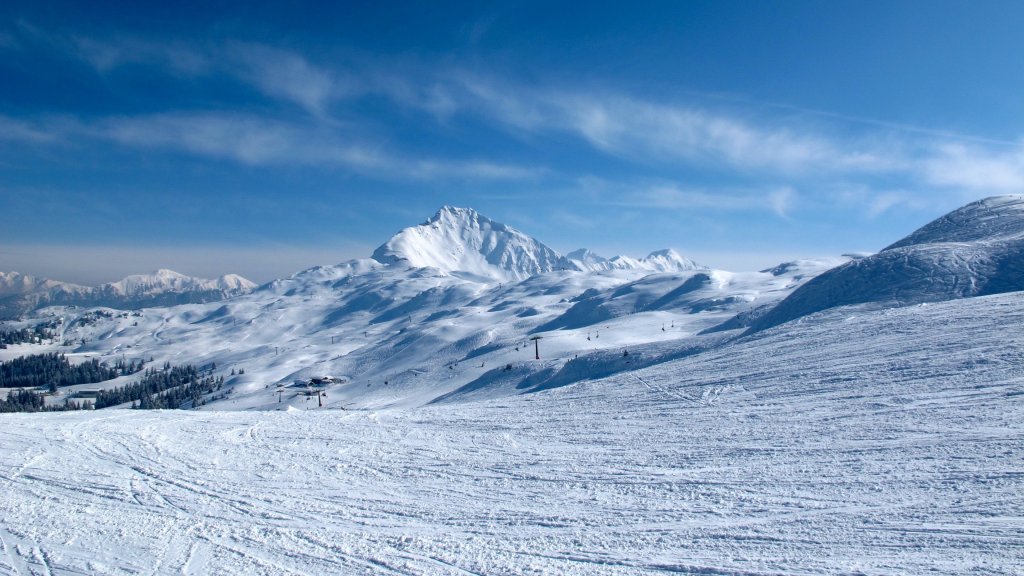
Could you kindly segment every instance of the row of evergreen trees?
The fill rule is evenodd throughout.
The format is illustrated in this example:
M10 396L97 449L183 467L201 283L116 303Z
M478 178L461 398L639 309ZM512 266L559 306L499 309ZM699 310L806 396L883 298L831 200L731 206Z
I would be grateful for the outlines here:
M8 395L6 399L0 400L0 413L19 412L50 412L55 411L78 410L85 408L85 405L75 402L68 402L62 405L56 405L46 406L43 394L37 393L30 390L21 389L13 391Z
M205 404L204 396L221 389L224 382L223 376L216 378L208 375L204 377L196 367L191 365L171 367L169 363L165 363L163 370L148 369L140 381L122 387L101 391L95 402L95 408L100 409L129 402L133 402L133 408L142 409L152 409L196 407Z
M145 366L142 360L132 360L129 364L122 360L117 362L113 368L92 359L77 365L72 365L63 354L53 353L42 354L25 356L0 363L0 387L47 387L52 393L57 387L100 382L139 371Z
M173 367L166 362L162 370L148 368L141 380L121 387L100 391L93 405L96 410L131 402L134 409L181 409L206 405L206 396L223 389L224 376L215 377L190 365ZM0 412L32 412L78 410L88 408L89 404L70 401L60 405L45 406L45 395L31 390L23 389L11 391L7 398L0 401ZM133 362L123 366L132 367L138 365Z

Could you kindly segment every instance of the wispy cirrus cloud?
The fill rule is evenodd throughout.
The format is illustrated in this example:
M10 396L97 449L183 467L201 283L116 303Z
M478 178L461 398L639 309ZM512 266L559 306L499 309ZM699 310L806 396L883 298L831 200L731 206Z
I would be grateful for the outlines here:
M85 63L100 73L108 73L122 66L135 65L155 66L178 76L191 76L208 73L212 70L216 60L207 52L201 49L193 42L169 40L156 40L134 37L116 37L99 39L75 33L65 34L50 31L20 19L16 24L17 35L7 34L8 41L4 47L23 49L45 49Z
M745 117L738 114L684 105L648 101L610 91L575 91L545 87L519 87L473 76L455 75L461 112L486 117L514 134L531 135L556 132L571 136L598 151L654 168L673 164L704 168L730 169L746 176L756 176L831 189L855 186L878 186L877 192L866 196L864 207L873 216L899 205L916 206L924 190L960 201L965 196L1024 192L1024 141L1015 143L860 119L854 136L832 123L803 124ZM776 195L775 213L788 213L796 195ZM892 180L902 181L903 191L894 196ZM701 205L701 197L689 198ZM841 125L844 118L833 116Z
M641 162L686 162L725 165L740 169L756 169L777 172L801 172L831 170L880 172L899 169L901 160L879 143L838 142L827 136L802 127L762 124L691 106L654 103L612 92L576 92L557 89L507 86L469 76L456 76L465 110L484 115L514 130L529 132L559 131L575 136L600 151Z
M827 190L827 195L832 201L833 205L854 208L860 207L862 211L870 220L885 214L898 207L913 210L924 210L935 204L937 198L920 189L908 188L889 188L858 183L839 183Z
M226 59L231 63L226 67L244 81L255 87L266 96L294 103L316 116L324 116L331 101L350 92L348 84L337 74L315 65L296 53L259 44L247 43L232 43L226 50Z
M20 28L26 36L70 57L82 61L101 74L109 74L124 66L140 65L162 70L177 76L196 77L224 76L233 77L269 98L292 103L320 117L331 100L349 93L346 84L337 72L314 64L298 53L253 42L231 41L204 44L192 42L188 43L132 37L97 38L87 36L54 34L22 22Z
M611 203L632 207L659 208L679 210L752 211L763 211L773 213L781 217L786 217L797 195L795 190L787 186L775 186L763 188L716 190L683 187L673 183L656 183L621 195Z
M329 65L314 60L298 52L261 43L233 40L199 45L135 38L98 39L78 36L67 38L48 34L28 26L34 36L60 51L87 64L101 74L108 74L123 66L146 65L179 76L232 78L270 100L292 104L322 120L330 119L329 109L332 104L367 96L383 97L401 106L423 110L438 118L445 118L454 113L457 105L449 89L436 79L411 74L395 61L363 61L366 57L343 57Z
M231 78L273 102L290 104L310 116L296 118L292 110L269 107L260 117L238 112L171 112L136 117L82 121L78 132L115 142L184 151L196 155L258 165L287 163L342 166L366 173L413 179L532 179L562 172L559 168L536 168L488 158L485 150L479 158L426 157L405 152L385 133L371 141L359 137L360 105L366 101L392 115L424 114L434 121L419 122L421 128L478 123L528 147L537 136L555 136L598 155L612 157L659 178L681 170L715 172L725 191L738 187L730 178L778 183L770 202L759 204L784 217L810 195L832 194L828 190L862 187L876 190L864 196L863 211L872 216L902 205L909 206L928 189L932 195L955 197L1024 191L1024 143L1013 144L884 122L849 121L839 114L817 113L815 123L733 109L712 109L677 101L639 97L622 90L527 84L503 77L469 73L455 65L354 55L318 60L293 50L253 42L225 41L202 44L132 38L62 37L51 35L25 24L22 33L64 51L105 74L127 65L149 65L179 76ZM51 131L63 131L52 118L35 123L7 118L5 139L41 144L52 140ZM702 206L702 197L691 190L689 200ZM443 129L428 136L443 142Z
M942 187L970 190L985 190L994 193L1024 193L1024 143L1011 147L1001 147L996 149L958 142L947 142L937 145L931 155L921 158L919 168L925 181L929 184Z
M90 137L106 140L127 146L172 149L210 158L227 159L250 165L285 164L312 165L336 163L365 168L373 167L380 162L376 157L354 146L345 146L332 136L290 123L240 114L208 113L170 113L135 117L110 118L81 126L81 133Z
M135 39L127 39L115 41L99 41L91 38L75 36L69 40L75 55L100 72L106 73L125 65L142 64L157 64L176 74L190 76L208 73L213 67L214 61L206 54L190 46L176 43L158 43Z
M585 176L574 183L578 189L577 196L585 197L588 204L600 204L624 208L662 211L670 213L687 212L760 212L772 214L782 218L788 218L791 210L799 199L799 192L789 185L774 185L734 187L711 187L689 186L670 180L644 178L628 181L612 180Z
M127 117L108 117L89 121L62 117L30 122L0 116L0 141L56 146L75 146L97 141L113 143L128 149L144 148L181 152L216 160L228 160L251 166L279 166L283 165L346 168L357 173L393 180L533 180L547 172L544 168L476 159L406 157L383 146L365 142L338 133L337 127L296 123L237 113L181 112Z
M394 167L398 169L404 169L414 178L427 180L442 179L515 180L531 180L539 178L549 173L548 169L541 167L530 167L483 160L456 161L416 160Z
M60 130L55 129L56 120L52 120L44 124L35 123L5 116L0 116L0 142L7 141L16 143L37 144L53 142L59 136Z
M893 208L902 204L912 204L913 200L908 193L897 191L883 191L881 192L875 192L869 195L870 198L867 204L867 212L870 217L876 217L881 215Z

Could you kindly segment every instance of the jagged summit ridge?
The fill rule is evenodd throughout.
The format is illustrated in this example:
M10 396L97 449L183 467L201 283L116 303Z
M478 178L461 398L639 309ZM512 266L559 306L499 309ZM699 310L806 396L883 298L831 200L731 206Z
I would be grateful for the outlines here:
M509 226L492 220L470 208L445 206L423 224L403 229L375 251L371 258L385 264L400 264L420 268L435 268L451 274L465 275L500 280L522 280L531 276L556 270L598 271L615 270L635 270L653 272L676 272L703 268L671 249L658 250L641 259L620 256L605 258L585 249L576 250L564 256L537 240Z
M587 249L581 249L571 252L565 256L570 268L585 271L624 270L638 270L654 272L679 272L706 268L691 260L680 255L674 250L669 248L652 252L644 258L637 259L626 256L617 256L610 258L605 258Z
M404 263L412 267L431 267L450 273L504 280L521 280L533 275L557 269L561 262L561 255L542 243L507 225L493 221L472 209L445 206L423 224L403 229L375 251L371 258L386 264Z

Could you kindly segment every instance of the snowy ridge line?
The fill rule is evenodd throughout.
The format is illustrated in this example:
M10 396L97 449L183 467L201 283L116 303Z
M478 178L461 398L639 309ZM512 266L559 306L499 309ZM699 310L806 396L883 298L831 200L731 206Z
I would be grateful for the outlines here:
M796 290L784 300L753 323L752 332L787 322L830 307L859 304L871 304L881 307L903 306L1024 290L1024 196L1014 195L988 198L974 202L935 220L878 253L854 260L823 273Z
M229 274L210 280L186 276L168 269L161 269L149 274L128 276L121 280L92 287L79 285L20 274L16 272L0 272L0 318L15 317L45 306L80 306L93 307L100 306L131 310L152 306L166 306L179 304L217 301L252 292L256 288L256 284L236 274Z

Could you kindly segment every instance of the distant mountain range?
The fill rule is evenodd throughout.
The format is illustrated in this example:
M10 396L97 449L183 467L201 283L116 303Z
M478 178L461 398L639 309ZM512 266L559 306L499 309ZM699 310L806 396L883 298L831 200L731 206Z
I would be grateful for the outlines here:
M374 251L371 259L388 266L431 269L444 274L482 283L520 281L534 275L559 270L592 271L625 270L652 272L678 272L704 268L670 249L659 250L639 259L623 256L605 258L583 248L565 256L510 226L490 220L472 209L444 206L425 223L403 229ZM162 269L149 274L129 276L119 281L91 287L11 272L0 272L0 318L12 318L41 307L57 305L127 309L220 301L253 291L258 285L240 276L231 274L210 280L186 276L170 270Z
M91 307L102 306L120 309L135 309L158 306L171 306L179 304L212 302L251 292L257 285L239 275L230 274L211 280L186 276L170 270L162 269L149 274L128 276L119 281L90 287L12 272L0 272L0 318L17 316L41 307L57 305Z
M852 305L877 308L920 304L1024 289L1024 196L1003 196L972 203L937 220L876 254L790 261L762 271L733 272L703 267L669 249L638 259L622 256L605 258L583 249L563 255L529 236L467 208L444 207L423 224L402 229L367 258L330 266L317 266L258 287L234 275L207 282L165 271L90 288L12 274L0 275L0 302L10 302L24 310L48 304L148 308L131 318L71 309L43 310L13 325L25 327L41 321L55 321L61 350L93 354L109 361L130 356L219 367L227 375L232 409L303 408L309 397L292 391L289 404L268 388L330 375L330 403L365 407L406 406L522 394L694 354L833 308ZM833 319L858 314L859 307L820 316Z

